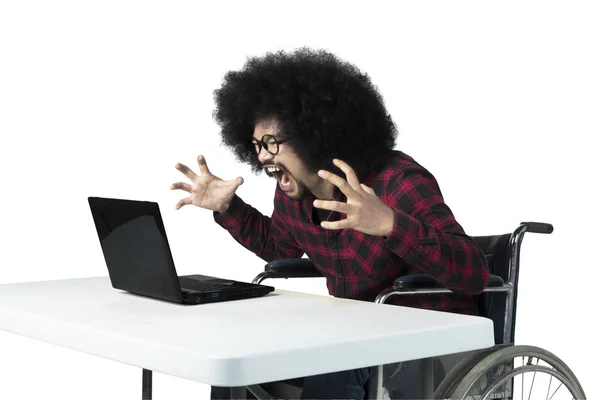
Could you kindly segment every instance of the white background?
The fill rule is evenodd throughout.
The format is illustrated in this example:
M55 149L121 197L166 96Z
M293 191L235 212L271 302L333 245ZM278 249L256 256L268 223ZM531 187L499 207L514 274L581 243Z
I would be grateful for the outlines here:
M245 183L238 192L244 200L270 215L275 181L254 175L222 146L213 117L213 93L227 71L241 68L247 56L305 46L328 49L368 73L380 90L400 132L398 146L435 174L447 202L469 235L511 233L522 220L549 222L556 228L552 235L527 234L523 243L516 343L537 345L557 354L575 371L590 398L600 397L596 382L598 347L595 331L598 252L597 141L600 109L599 8L592 2L464 1L392 2L220 2L94 1L53 2L3 1L0 6L0 236L0 283L107 275L87 201L89 195L156 201L160 203L179 274L204 273L250 281L265 263L241 247L212 220L212 213L190 206L175 212L174 205L182 196L168 188L182 177L173 167L179 161L196 168L196 155L205 154L212 172L228 180L243 175ZM129 399L141 397L141 373L139 369L7 333L0 333L0 398ZM155 373L154 399L208 398L209 386ZM273 282L277 287L326 294L323 280Z

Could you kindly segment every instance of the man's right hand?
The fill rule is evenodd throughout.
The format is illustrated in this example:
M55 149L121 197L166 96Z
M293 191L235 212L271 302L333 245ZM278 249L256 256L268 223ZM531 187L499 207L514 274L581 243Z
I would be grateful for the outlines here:
M219 212L223 212L228 209L236 190L243 182L243 178L239 177L233 180L225 181L213 175L208 168L204 157L200 154L198 161L200 176L196 175L190 168L180 163L176 164L177 169L190 179L191 183L178 182L171 185L170 190L180 189L190 193L190 196L179 201L176 205L177 210L186 205L192 204L199 207Z

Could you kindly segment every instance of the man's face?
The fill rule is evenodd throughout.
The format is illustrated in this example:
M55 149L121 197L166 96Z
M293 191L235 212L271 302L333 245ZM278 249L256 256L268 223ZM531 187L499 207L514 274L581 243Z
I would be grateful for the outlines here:
M289 145L289 141L278 145L266 135L272 135L274 139L283 141L288 138L282 137L276 120L264 120L256 123L253 136L255 140L260 142L264 138L269 145L269 150L276 153L275 155L271 154L261 146L258 157L268 175L277 179L280 189L285 192L287 196L295 200L301 200L305 198L311 190L313 186L317 184L319 179L317 174L309 173L304 164L295 153Z

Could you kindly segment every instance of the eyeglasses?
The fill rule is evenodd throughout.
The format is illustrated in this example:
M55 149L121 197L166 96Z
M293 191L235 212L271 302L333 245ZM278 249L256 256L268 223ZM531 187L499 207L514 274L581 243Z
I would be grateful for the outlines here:
M260 155L261 148L262 148L272 155L278 154L279 150L279 145L285 143L293 138L281 139L277 139L272 135L267 134L262 137L260 141L255 138L251 138L251 144L253 144L255 148L256 153Z

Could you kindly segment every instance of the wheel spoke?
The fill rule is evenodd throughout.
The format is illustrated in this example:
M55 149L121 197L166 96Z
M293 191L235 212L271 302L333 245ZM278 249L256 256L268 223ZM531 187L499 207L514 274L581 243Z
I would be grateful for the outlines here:
M531 398L531 395L533 388L534 383L537 371L534 371L534 375L533 376L531 385L528 400L532 399ZM539 357L536 362L536 365L538 365L539 361ZM529 361L531 362L532 357L531 356ZM531 365L531 363L528 364Z
M548 398L550 390L552 380L553 376L551 376L550 379L548 388L547 395L546 399L548 400Z
M479 378L475 384L477 388L479 394L483 393L483 390L480 385L480 381Z
M550 398L549 400L553 399L552 398L560 388L563 384L562 381L559 386L557 388L553 394Z
M524 392L524 380L525 382L524 376L521 376L522 385L520 386L522 386L521 395L521 399L523 400ZM524 356L523 358L523 367L524 365Z

